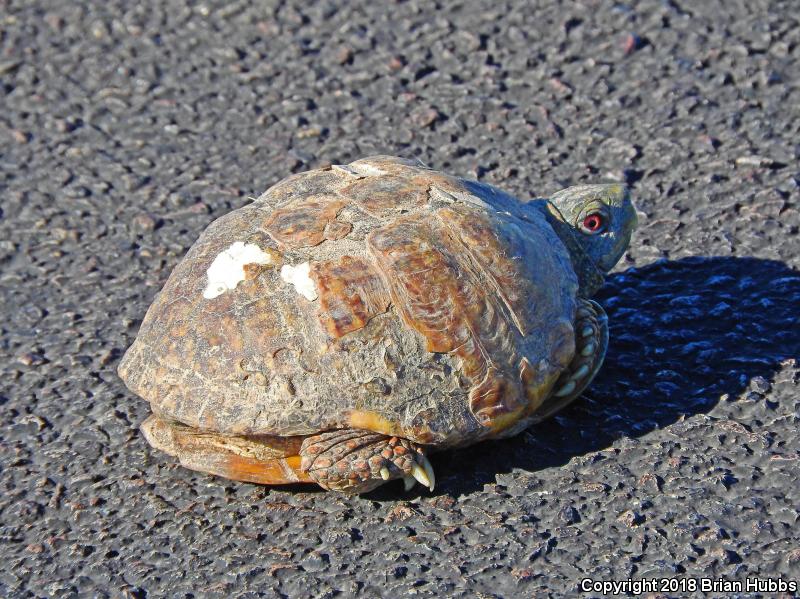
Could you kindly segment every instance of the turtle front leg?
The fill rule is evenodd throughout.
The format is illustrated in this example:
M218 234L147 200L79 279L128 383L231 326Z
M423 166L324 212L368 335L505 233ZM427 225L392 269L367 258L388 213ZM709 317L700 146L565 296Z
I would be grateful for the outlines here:
M576 313L575 328L576 349L574 357L568 367L561 375L555 385L551 394L544 402L537 417L543 420L561 410L578 397L587 388L602 366L608 344L608 318L602 307L592 300L581 299Z
M435 482L432 466L418 445L402 438L358 429L339 429L308 437L303 441L300 451L301 460L300 469L323 488L353 494L365 493L393 479L403 478L408 491L417 481L433 490Z

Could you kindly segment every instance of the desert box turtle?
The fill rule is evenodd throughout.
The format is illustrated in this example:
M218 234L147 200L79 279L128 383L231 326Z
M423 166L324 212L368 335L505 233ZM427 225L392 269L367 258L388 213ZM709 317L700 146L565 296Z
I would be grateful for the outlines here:
M150 403L153 413L140 427L151 445L178 458L183 466L237 480L269 484L314 482L327 489L362 494L393 478L434 487L434 474L425 453L513 435L563 408L583 391L601 367L608 341L607 316L590 298L627 248L637 218L626 187L617 184L572 186L546 199L521 201L489 185L446 175L411 160L379 156L293 175L277 183L255 201L212 222L174 270L148 310L136 340L123 357L118 372L128 387Z

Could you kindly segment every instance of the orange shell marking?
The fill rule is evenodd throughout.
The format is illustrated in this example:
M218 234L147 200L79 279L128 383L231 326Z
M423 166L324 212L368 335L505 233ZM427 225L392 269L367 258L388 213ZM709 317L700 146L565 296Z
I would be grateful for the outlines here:
M343 256L337 260L313 263L310 275L316 286L320 299L319 320L332 338L338 338L348 333L364 327L373 317L386 311L390 303L389 295L374 268L362 258L348 256Z
M303 472L300 467L301 456L292 456L284 458L277 458L270 460L258 460L233 454L225 456L219 456L217 460L209 459L205 464L205 471L229 479L271 485L310 482L314 482L307 473Z
M328 223L324 230L324 238L328 240L337 240L347 236L352 231L352 224L344 221L335 220Z

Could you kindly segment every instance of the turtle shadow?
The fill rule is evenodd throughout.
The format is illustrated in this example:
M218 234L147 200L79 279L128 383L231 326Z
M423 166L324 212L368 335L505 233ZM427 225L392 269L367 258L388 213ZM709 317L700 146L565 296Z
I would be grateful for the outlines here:
M481 443L469 448L432 455L432 461L439 479L435 494L463 494L482 489L484 484L496 482L496 475L518 469L533 472L566 464L571 458L608 448L617 438L641 436L692 415L710 410L720 401L737 401L741 396L769 402L763 393L783 360L800 357L800 337L795 318L800 301L800 273L777 261L734 257L693 257L674 261L662 261L611 275L596 299L607 309L610 325L610 344L603 369L583 396L557 416L532 427L512 439ZM410 495L424 495L423 489ZM372 497L380 500L378 491Z

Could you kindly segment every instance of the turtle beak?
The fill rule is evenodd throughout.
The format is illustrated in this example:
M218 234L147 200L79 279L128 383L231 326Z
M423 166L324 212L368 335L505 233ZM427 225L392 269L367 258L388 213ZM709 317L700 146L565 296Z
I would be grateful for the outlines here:
M612 215L613 227L616 239L612 249L598 259L598 267L608 272L616 265L629 246L632 234L638 225L638 217L631 198L630 189L623 185L611 184L607 185L597 186L603 188L600 192L602 201L608 208Z

